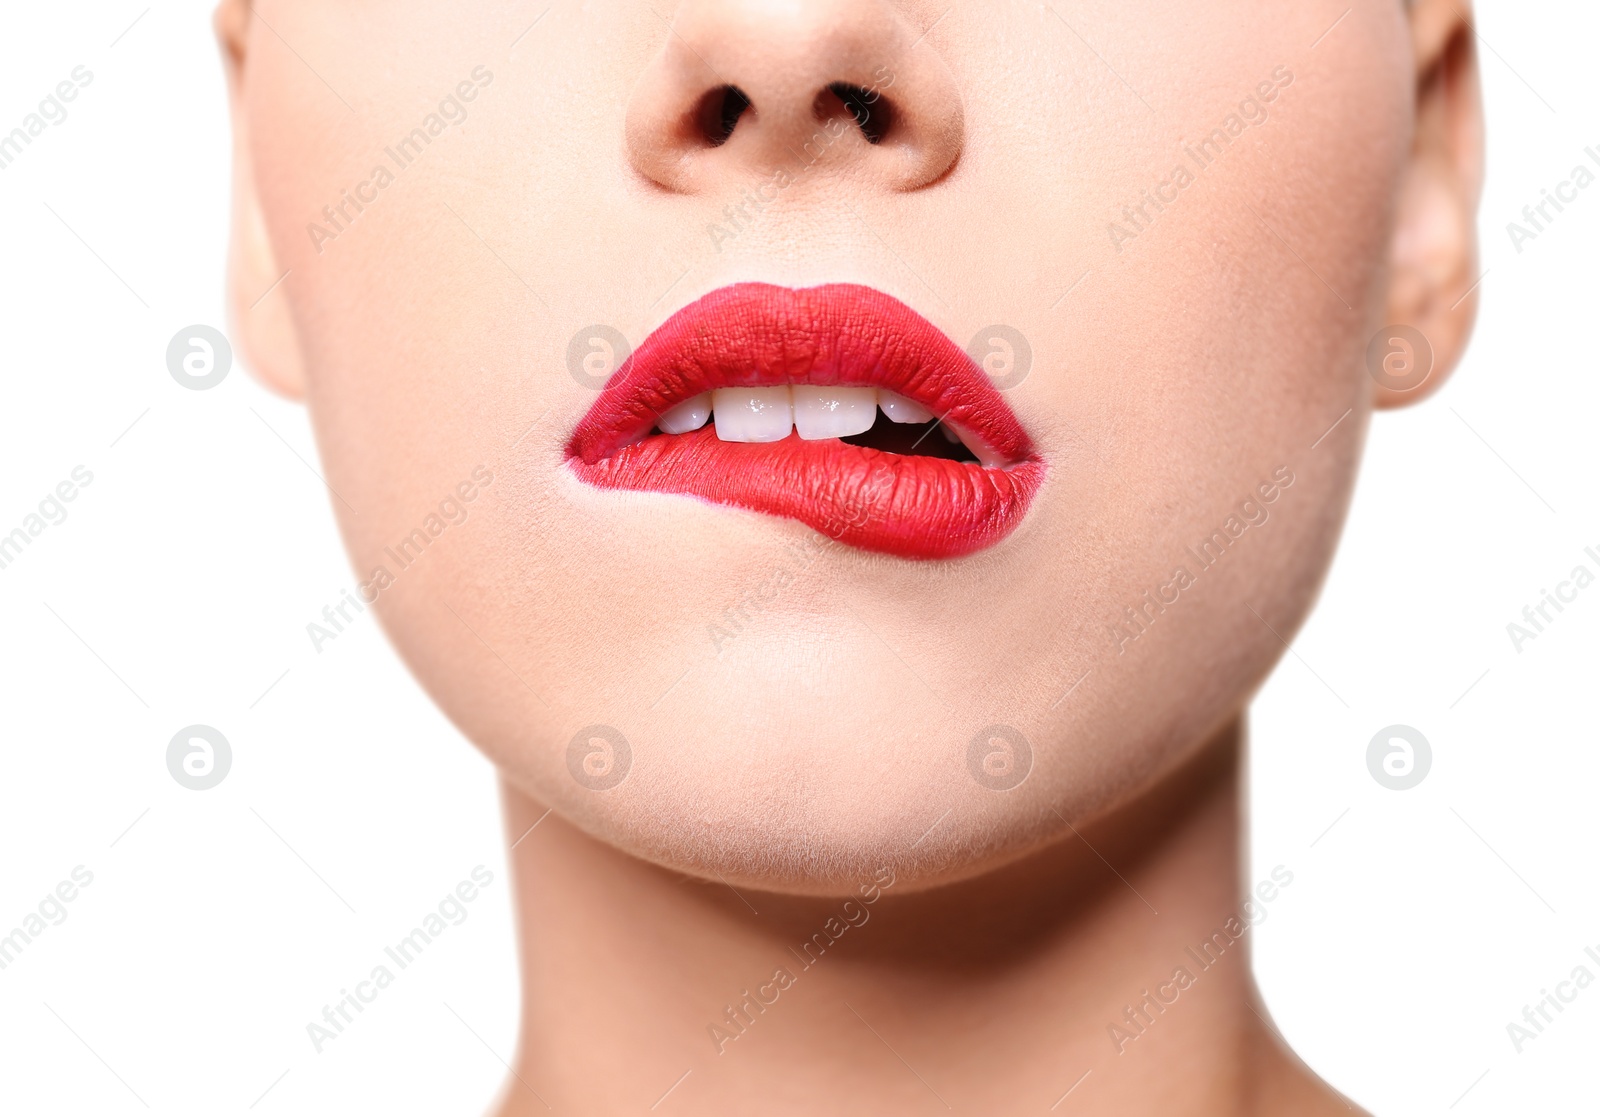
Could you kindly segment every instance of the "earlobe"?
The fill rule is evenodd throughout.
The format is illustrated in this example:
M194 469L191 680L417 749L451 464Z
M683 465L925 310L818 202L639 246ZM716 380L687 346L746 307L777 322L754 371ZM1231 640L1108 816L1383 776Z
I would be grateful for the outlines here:
M1368 354L1376 407L1398 407L1427 396L1444 382L1462 355L1475 321L1478 291L1476 217L1483 165L1482 121L1473 30L1453 0L1415 0L1410 15L1417 74L1414 143L1399 195L1391 243L1385 325ZM1398 340L1401 332L1409 334L1412 344ZM1407 367L1409 362L1424 362L1427 367Z
M247 0L222 0L212 19L227 70L233 130L232 197L228 262L229 303L236 349L256 377L271 390L291 399L303 399L306 389L303 360L285 288L286 279L273 250L257 192L244 87L252 18Z

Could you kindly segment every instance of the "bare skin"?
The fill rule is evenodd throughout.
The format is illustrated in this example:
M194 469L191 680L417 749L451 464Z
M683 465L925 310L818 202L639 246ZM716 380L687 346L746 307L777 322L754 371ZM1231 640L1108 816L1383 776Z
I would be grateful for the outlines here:
M1249 966L1249 931L1203 969L1195 954L1238 910L1253 886L1240 883L1240 730L1235 724L1138 799L1066 840L974 881L904 896L889 887L825 954L796 954L839 911L842 902L753 891L663 870L594 841L512 789L504 798L518 893L524 1007L521 1040L500 1117L575 1111L616 1115L644 1111L678 1082L657 1112L801 1114L1038 1113L1072 1092L1058 1111L1081 1115L1348 1114L1357 1110L1322 1083L1283 1044L1258 998ZM1168 1007L1128 1019L1127 1010L1183 966L1194 980ZM782 967L796 980L763 1010L745 998ZM745 1020L727 1013L744 998Z
M524 1030L502 1112L1029 1113L1297 1114L1352 1111L1287 1051L1256 1001L1245 930L1183 984L1174 972L1261 892L1241 875L1239 779L1245 706L1312 605L1340 533L1370 411L1423 398L1449 376L1472 329L1482 142L1469 4L1456 0L1285 5L1264 0L1014 3L1003 0L690 0L552 5L540 19L509 5L222 0L215 18L234 98L235 182L231 278L236 344L264 385L307 404L355 576L364 581L445 497L470 490L472 505L373 604L421 686L500 770L521 903ZM1037 364L1006 396L1051 472L1015 534L967 560L917 563L831 547L725 648L706 629L810 538L797 523L661 494L601 493L572 474L563 449L595 393L562 366L571 341L599 322L637 341L700 294L748 281L868 284L905 302L958 342L999 321L1030 337ZM806 145L844 82L881 85L903 130L878 144L849 127L754 216L742 198ZM1118 625L1196 544L1237 514L1253 518L1249 533L1135 641ZM964 756L976 730L1003 723L1033 743L1028 778L1002 793L979 784ZM1420 330L1432 353L1425 380L1401 390L1368 370L1369 342L1392 325ZM632 743L625 781L596 789L571 772L568 742L598 724ZM750 96L725 143L707 141L696 106L728 84ZM818 961L794 954L834 921ZM788 968L771 1004L743 1006ZM1214 134L1215 159L1186 154Z

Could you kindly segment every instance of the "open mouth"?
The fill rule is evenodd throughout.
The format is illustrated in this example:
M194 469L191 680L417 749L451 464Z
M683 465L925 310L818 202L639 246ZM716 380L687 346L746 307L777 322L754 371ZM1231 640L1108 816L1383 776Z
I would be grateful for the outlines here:
M871 288L841 283L801 289L746 282L714 291L670 317L620 367L575 429L567 448L570 466L581 480L601 488L674 493L797 520L843 543L907 558L953 558L990 546L1009 534L1023 518L1046 469L1017 418L979 367L943 333L905 304Z

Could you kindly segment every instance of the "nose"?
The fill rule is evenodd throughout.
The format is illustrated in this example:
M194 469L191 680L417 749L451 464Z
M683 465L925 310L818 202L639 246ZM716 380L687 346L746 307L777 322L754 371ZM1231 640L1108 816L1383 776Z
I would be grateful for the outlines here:
M663 48L646 68L626 110L626 140L629 159L639 172L668 189L683 193L711 192L785 169L819 169L901 192L916 189L938 180L956 162L964 141L962 102L954 76L921 30L889 0L684 0L673 14Z

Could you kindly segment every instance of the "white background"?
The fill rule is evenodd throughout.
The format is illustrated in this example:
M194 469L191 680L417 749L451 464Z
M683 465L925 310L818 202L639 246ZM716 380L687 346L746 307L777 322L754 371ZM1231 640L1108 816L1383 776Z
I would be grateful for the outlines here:
M10 930L79 864L95 879L0 978L0 1113L474 1113L494 1098L515 1038L516 987L502 838L491 770L417 691L368 615L316 654L304 627L351 585L302 411L268 396L238 368L213 391L185 391L165 371L167 341L191 322L222 324L221 274L228 191L225 99L204 3L10 5L0 20L0 123L7 131L78 64L95 74L69 110L0 175L0 296L5 392L0 418L0 535L81 464L95 480L1 577L0 934ZM1467 360L1447 389L1419 408L1377 417L1349 529L1320 606L1256 705L1252 762L1252 880L1281 862L1296 874L1257 934L1255 963L1276 1021L1313 1068L1379 1115L1595 1111L1600 984L1518 1055L1505 1026L1600 946L1594 708L1600 585L1583 594L1536 640L1514 651L1505 626L1600 546L1594 486L1600 183L1516 253L1505 226L1600 146L1594 63L1600 15L1592 6L1493 3L1478 12L1490 138L1480 326ZM304 1028L478 864L496 879L445 936L320 1056ZM178 787L164 765L168 738L197 721L221 728L235 751L229 778L203 795ZM1418 788L1383 789L1365 767L1368 739L1393 722L1418 727L1433 745L1433 768Z

